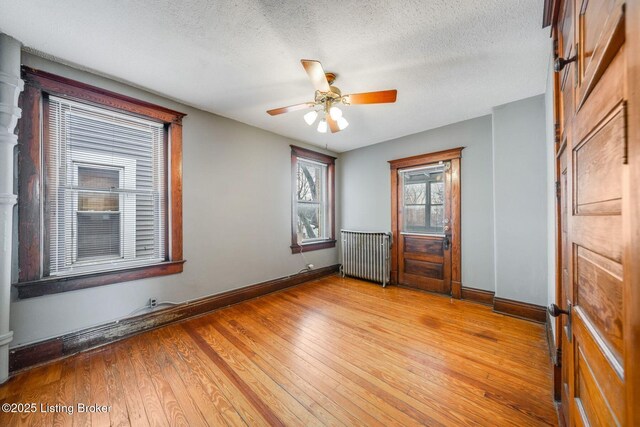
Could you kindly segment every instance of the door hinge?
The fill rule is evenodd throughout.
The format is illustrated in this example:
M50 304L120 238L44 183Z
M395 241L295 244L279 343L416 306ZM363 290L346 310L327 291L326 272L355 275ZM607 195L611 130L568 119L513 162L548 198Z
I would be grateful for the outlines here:
M560 181L556 181L555 184L556 198L559 199L561 198L561 188Z

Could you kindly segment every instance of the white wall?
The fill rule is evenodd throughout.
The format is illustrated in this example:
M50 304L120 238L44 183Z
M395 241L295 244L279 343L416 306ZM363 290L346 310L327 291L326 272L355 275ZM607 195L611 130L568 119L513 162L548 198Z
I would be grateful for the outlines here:
M496 296L546 306L548 289L547 198L548 181L547 170L547 150L545 120L545 99L543 94L494 108L493 115L494 193L495 211L495 230Z
M342 227L346 229L357 229L390 231L391 226L390 160L463 146L461 179L462 213L461 227L462 235L462 280L463 286L489 290L494 290L492 160L492 141L491 116L484 116L355 150L341 154L341 203Z
M292 255L290 249L290 144L305 145L296 141L237 122L191 108L125 85L37 57L23 53L23 64L168 107L188 114L183 123L183 173L184 243L185 271L181 274L118 284L22 300L13 300L11 307L11 326L16 334L12 346L44 339L125 316L146 303L149 298L180 302L296 273L306 265L299 254ZM317 268L338 263L337 249L326 249L304 254Z

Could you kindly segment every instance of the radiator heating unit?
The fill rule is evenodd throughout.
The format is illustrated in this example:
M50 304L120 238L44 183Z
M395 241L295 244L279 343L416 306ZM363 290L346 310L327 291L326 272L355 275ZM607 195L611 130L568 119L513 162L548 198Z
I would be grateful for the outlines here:
M390 279L390 251L392 242L391 233L387 232L370 232L346 230L341 230L341 250L342 248L341 272L342 276L349 276L381 283L384 288Z

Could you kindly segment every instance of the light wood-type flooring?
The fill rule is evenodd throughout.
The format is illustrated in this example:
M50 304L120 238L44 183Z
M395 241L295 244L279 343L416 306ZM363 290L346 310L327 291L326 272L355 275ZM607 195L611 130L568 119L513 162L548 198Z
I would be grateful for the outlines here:
M552 376L543 325L493 313L489 307L412 290L331 276L156 330L21 373L0 387L0 403L33 403L49 405L54 410L46 413L0 413L0 425L98 425L213 425L360 425L373 426L448 425L527 426L556 425L557 419L551 396ZM77 403L111 406L108 413L77 412ZM71 406L75 413L53 412Z

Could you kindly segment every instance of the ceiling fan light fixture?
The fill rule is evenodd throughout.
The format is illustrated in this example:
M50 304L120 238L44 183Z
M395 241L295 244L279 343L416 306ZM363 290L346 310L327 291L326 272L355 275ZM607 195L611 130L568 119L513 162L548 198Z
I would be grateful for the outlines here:
M326 119L323 118L319 123L317 129L318 132L322 133L326 133L328 127Z
M338 119L342 117L343 113L342 112L338 107L332 106L329 111L329 113L332 119L337 121Z
M347 120L343 117L339 117L337 120L338 129L343 130L350 125L349 124Z
M306 123L310 126L314 123L318 116L318 115L317 111L310 111L303 116Z

